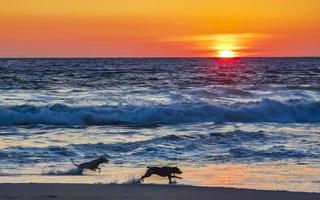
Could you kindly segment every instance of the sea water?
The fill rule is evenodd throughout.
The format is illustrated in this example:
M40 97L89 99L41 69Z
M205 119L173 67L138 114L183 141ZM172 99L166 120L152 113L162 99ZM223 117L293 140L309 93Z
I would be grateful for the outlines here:
M138 177L144 173L146 166L179 166L184 173L178 182L183 184L289 190L300 191L320 191L320 58L249 58L227 59L205 58L126 58L95 59L0 59L0 182L48 182L115 183ZM70 161L71 157L78 163L92 160L100 156L108 158L111 162L102 166L102 173L85 171L84 175L80 176ZM155 183L167 183L166 179L154 177L148 181Z

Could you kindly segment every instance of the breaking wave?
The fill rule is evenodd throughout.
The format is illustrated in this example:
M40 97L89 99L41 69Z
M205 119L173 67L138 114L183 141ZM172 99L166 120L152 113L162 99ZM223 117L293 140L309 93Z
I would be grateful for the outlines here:
M280 123L301 122L320 122L320 102L313 101L291 100L284 102L268 99L262 99L262 101L246 103L236 103L228 105L199 102L195 103L178 103L167 105L147 105L143 106L129 105L114 107L116 106L99 106L75 107L59 104L43 106L26 105L12 106L0 106L0 126L28 125L42 124L51 125L105 125L138 124L170 124L198 122L276 122Z

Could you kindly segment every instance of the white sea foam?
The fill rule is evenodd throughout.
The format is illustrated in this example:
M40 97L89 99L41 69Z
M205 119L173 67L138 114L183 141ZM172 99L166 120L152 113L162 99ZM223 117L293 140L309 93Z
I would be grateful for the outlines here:
M60 170L55 169L47 171L45 171L41 174L46 175L54 175L59 176L59 175L63 176L70 175L70 176L75 175L82 175L82 171L83 172L80 168L73 168L71 169L58 169Z
M127 180L121 183L122 184L140 184L140 180L139 182L140 178L134 177L132 177Z
M320 102L298 100L278 101L270 99L263 99L259 101L247 103L235 103L230 105L224 104L217 104L201 102L189 103L184 102L166 105L152 105L140 106L128 105L116 107L104 106L80 107L74 107L58 104L38 107L30 105L14 106L0 106L0 125L31 125L36 124L59 125L98 125L121 124L148 124L152 123L167 124L185 123L192 122L276 122L280 123L295 122L320 122Z

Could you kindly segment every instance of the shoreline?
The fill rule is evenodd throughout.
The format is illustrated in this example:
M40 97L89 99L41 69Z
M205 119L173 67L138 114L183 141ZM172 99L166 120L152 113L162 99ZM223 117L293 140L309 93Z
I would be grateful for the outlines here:
M238 188L242 188L259 190L280 191L305 192L320 192L319 181L316 174L320 174L320 169L315 166L282 164L262 163L250 165L246 164L215 164L203 166L191 166L179 165L183 171L183 179L179 180L177 185L213 187ZM101 173L86 171L82 176L66 175L69 171L73 169L69 162L64 164L49 167L42 165L36 166L29 168L20 168L20 171L7 170L0 174L0 183L39 183L78 184L131 184L133 179L137 179L146 171L145 167L136 167L120 166L111 164L104 166ZM157 176L152 176L145 180L144 184L167 184L169 179ZM303 182L299 177L304 177ZM5 173L13 173L12 175Z
M17 199L76 199L80 200L97 199L109 199L113 200L124 199L153 199L157 200L164 199L168 200L173 199L206 199L229 200L248 200L252 199L267 200L305 200L316 200L320 199L320 193L298 192L261 190L215 187L192 186L178 185L167 185L145 184L138 185L124 184L70 184L48 183L0 183L0 200Z

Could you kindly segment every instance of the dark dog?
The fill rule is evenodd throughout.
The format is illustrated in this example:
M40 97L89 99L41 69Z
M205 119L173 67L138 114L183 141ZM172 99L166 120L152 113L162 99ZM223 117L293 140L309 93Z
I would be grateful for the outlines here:
M74 159L71 159L72 163L76 166L83 171L85 169L87 169L95 171L98 169L100 174L101 170L101 168L99 168L99 165L103 163L108 163L109 161L109 160L103 157L101 157L97 159L92 161L79 164L77 164L72 160Z
M177 167L146 167L148 168L146 172L140 179L138 182L139 183L143 182L143 178L144 179L151 176L153 174L155 174L162 177L168 177L169 181L169 184L171 184L173 183L171 179L173 178L177 178L182 179L182 178L175 175L176 174L182 174L182 171Z

